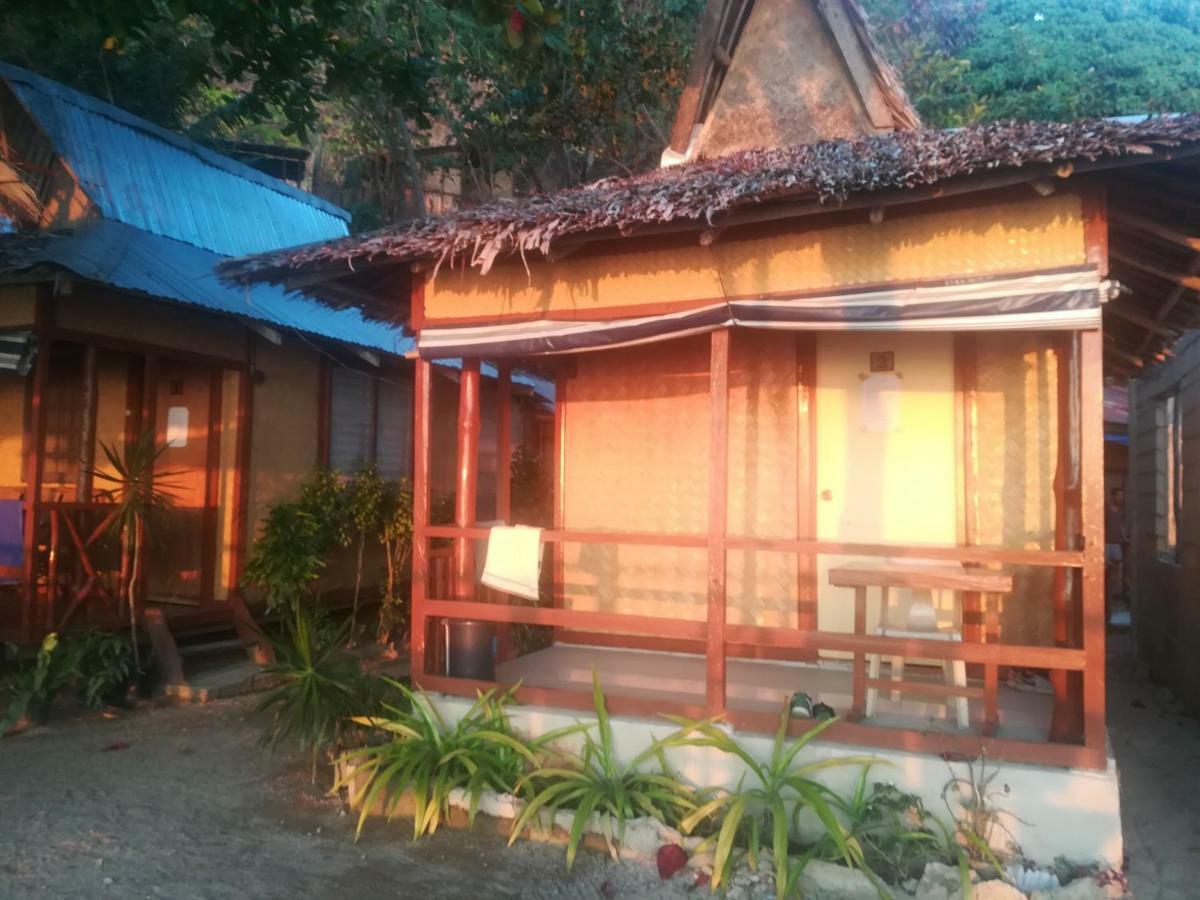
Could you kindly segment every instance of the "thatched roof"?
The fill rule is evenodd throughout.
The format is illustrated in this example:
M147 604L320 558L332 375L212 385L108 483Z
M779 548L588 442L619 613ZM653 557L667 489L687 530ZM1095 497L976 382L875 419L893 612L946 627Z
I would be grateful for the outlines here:
M466 209L438 218L405 222L369 233L226 261L218 268L223 278L239 282L269 281L295 283L300 277L348 275L363 265L425 261L435 265L473 265L485 272L504 254L547 254L564 241L630 235L655 226L709 226L728 222L745 209L809 202L833 209L850 198L900 192L907 196L922 188L949 189L949 183L1004 173L1029 181L1138 160L1151 161L1200 150L1200 114L1127 120L1088 120L1071 123L997 123L950 131L897 132L856 141L832 141L768 151L750 151L622 179L608 179L571 190Z

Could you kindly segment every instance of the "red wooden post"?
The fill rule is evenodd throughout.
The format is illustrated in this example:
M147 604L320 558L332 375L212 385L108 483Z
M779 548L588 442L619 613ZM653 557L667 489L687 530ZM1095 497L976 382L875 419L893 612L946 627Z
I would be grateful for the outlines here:
M1101 332L1098 328L1081 332L1079 336L1080 464L1080 521L1083 539L1082 602L1083 629L1082 642L1086 661L1083 682L1084 744L1101 761L1106 752L1105 635L1106 622L1105 603L1103 425L1103 349Z
M512 520L511 501L512 388L511 367L507 365L497 365L497 395L498 399L496 451L496 501L495 518L511 525ZM497 660L502 661L509 659L512 655L510 626L504 624L497 627Z
M222 436L223 371L218 367L211 367L209 381L209 397L205 470L205 506L203 516L203 543L201 549L201 564L202 596L207 603L215 600L217 584L217 542L220 477L220 448Z
M512 396L511 366L498 364L497 385L498 400L497 439L496 502L496 518L509 523L511 516Z
M730 329L718 329L711 334L709 415L710 465L708 484L708 584L706 662L706 705L708 716L722 715L726 709L726 551L728 459L728 387Z
M817 536L816 522L817 444L816 419L816 333L799 333L797 343L797 388L799 393L797 411L797 537L802 540L815 540ZM797 573L797 629L810 631L818 629L817 556L811 553L799 553ZM815 651L800 653L802 659L816 659Z
M480 365L478 359L464 359L461 372L458 416L456 493L455 500L455 524L461 528L474 525L476 515L479 441L481 426L479 399L480 395ZM457 537L454 543L454 594L457 599L468 600L475 598L475 541L465 537Z
M92 497L98 403L97 370L97 347L93 344L85 345L82 383L83 411L84 415L81 438L81 466L76 498L80 502L90 502Z
M29 449L26 459L23 546L23 584L22 629L27 640L31 642L39 638L36 610L37 586L36 556L38 519L41 501L46 425L45 392L49 374L51 345L50 333L53 326L53 299L44 288L37 297L35 315L36 353L30 396L29 437Z
M428 597L429 541L426 532L429 523L430 501L430 484L429 479L431 456L430 440L431 408L431 364L426 360L418 359L415 364L413 419L413 436L414 440L412 497L413 507L413 529L411 615L411 676L415 681L427 675L425 660L427 633L425 606Z
M1074 501L1078 494L1078 473L1072 459L1072 445L1077 439L1077 429L1072 409L1075 374L1078 358L1075 352L1074 334L1066 334L1061 337L1056 346L1057 394L1057 462L1053 488L1055 500L1055 550L1076 550L1074 539L1078 524ZM1059 741L1075 740L1080 727L1078 711L1072 708L1069 683L1072 679L1068 672L1057 670L1049 674L1055 697L1050 738ZM1068 579L1078 578L1079 574L1058 566L1053 572L1052 589L1053 636L1056 646L1067 647L1072 645L1068 597Z
M246 338L246 368L239 373L236 419L236 437L233 479L234 509L230 547L230 589L239 590L251 538L251 524L249 519L253 415L255 342L253 332L248 330Z

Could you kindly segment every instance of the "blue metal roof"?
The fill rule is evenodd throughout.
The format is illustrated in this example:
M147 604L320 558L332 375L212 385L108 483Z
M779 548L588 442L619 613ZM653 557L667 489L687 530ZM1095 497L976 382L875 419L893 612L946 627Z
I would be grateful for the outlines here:
M101 101L17 67L0 62L0 75L35 119L105 217L227 256L238 256L347 235L349 214L336 206Z
M246 289L228 286L217 278L213 266L222 258L215 253L118 222L99 220L66 233L15 233L0 238L0 273L15 273L47 265L59 267L81 278L140 294L199 307L212 312L241 317L399 355L411 349L414 342L397 328L364 319L357 310L337 310L274 286L259 285Z

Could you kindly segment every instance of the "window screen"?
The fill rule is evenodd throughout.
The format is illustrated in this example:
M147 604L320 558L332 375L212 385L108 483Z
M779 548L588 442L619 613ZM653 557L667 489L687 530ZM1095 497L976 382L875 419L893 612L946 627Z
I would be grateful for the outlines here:
M376 443L376 460L380 474L383 478L392 480L411 476L412 452L412 417L413 389L410 382L392 380L378 382L378 425Z
M329 463L330 467L345 472L354 472L371 461L372 435L374 428L374 390L371 377L364 373L342 368L334 368L331 373Z

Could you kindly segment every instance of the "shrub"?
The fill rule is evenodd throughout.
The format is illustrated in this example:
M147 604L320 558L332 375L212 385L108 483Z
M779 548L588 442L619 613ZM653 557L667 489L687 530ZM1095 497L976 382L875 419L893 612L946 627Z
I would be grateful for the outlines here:
M821 722L791 744L785 743L791 710L785 702L774 740L771 758L763 764L713 721L697 722L674 718L682 727L680 734L671 741L676 745L711 747L740 759L748 770L733 791L726 791L702 804L683 819L681 829L687 834L707 819L716 822L715 833L709 840L715 842L712 884L714 890L730 881L739 849L745 847L751 868L756 868L765 837L770 842L775 870L777 898L785 897L811 854L804 855L796 866L789 866L789 813L793 826L804 808L811 809L825 830L825 835L844 864L867 870L860 845L838 820L831 802L832 792L809 776L823 769L851 765L868 765L875 760L863 757L841 757L797 765L795 761L799 753L838 720L832 719Z
M68 639L70 651L74 657L74 669L78 688L86 705L93 709L122 702L133 672L134 660L133 648L130 641L119 635L110 632L90 631L78 637Z
M281 680L279 686L270 691L256 709L273 714L271 724L263 738L263 745L274 748L289 737L296 737L311 756L314 779L318 757L323 752L331 754L342 751L356 718L372 714L378 703L378 692L374 680L363 672L357 659L343 648L349 623L339 628L328 628L314 613L296 609L286 619L284 638L271 639L278 660L265 671Z
M480 695L469 711L451 728L424 695L396 681L386 680L409 704L407 709L385 703L383 715L359 717L356 722L391 738L386 742L350 751L340 759L346 769L335 789L357 782L361 810L356 832L357 837L376 801L382 802L389 822L395 815L406 791L411 791L414 804L413 840L434 832L449 814L451 791L462 788L469 796L468 820L473 824L483 790L515 793L526 767L535 761L535 751L513 733L506 711L513 691L499 694L492 690Z
M245 570L245 581L261 589L265 594L268 610L298 612L302 602L313 588L325 565L322 543L324 527L317 518L295 503L282 503L271 508L266 517Z
M693 791L669 771L663 750L670 738L654 742L626 765L621 765L615 757L612 732L599 680L593 672L593 697L597 720L594 726L581 726L584 737L583 754L578 756L558 751L558 759L549 764L542 762L523 778L519 786L522 790L536 784L523 810L513 823L509 841L510 846L544 809L552 816L561 807L573 807L575 812L567 843L567 868L572 866L588 820L593 812L604 814L608 830L606 836L611 852L618 854L613 843L623 838L626 823L631 818L647 815L664 822L678 820L679 816L692 812L696 806ZM659 762L658 771L644 772L640 768L653 758ZM542 745L547 746L566 732L542 738ZM592 727L597 730L598 740L589 733Z
M0 734L4 733L28 714L35 719L42 718L53 699L70 684L75 674L75 661L56 633L50 633L43 639L33 663L17 670L8 680L11 695L9 706L4 718L0 722Z

